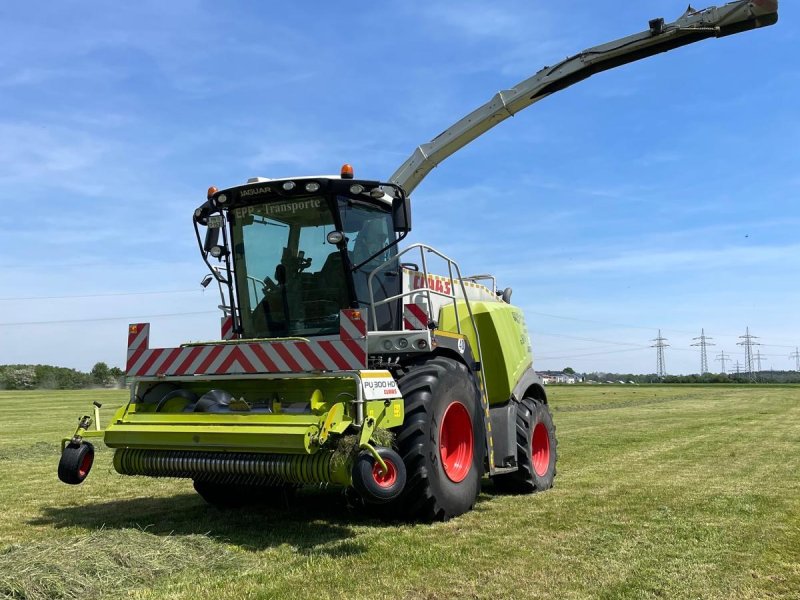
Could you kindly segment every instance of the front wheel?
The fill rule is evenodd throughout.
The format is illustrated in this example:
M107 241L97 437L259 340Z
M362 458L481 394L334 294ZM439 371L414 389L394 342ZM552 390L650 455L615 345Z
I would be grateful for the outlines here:
M448 519L466 512L473 507L478 496L483 470L485 450L484 424L479 393L474 377L463 363L443 357L435 357L411 366L408 372L398 382L405 404L405 417L403 425L397 429L396 443L407 469L407 483L396 505L398 513L410 519L427 521Z
M389 448L380 447L376 450L386 465L386 471L382 470L371 453L363 451L359 454L353 466L352 473L353 486L360 493L362 498L368 502L378 504L388 502L398 497L404 488L406 480L406 471L404 463L398 454Z
M532 398L525 398L519 403L517 412L516 435L518 471L493 477L497 489L511 493L531 493L552 488L556 473L557 443L552 415L546 403Z
M94 446L90 443L84 441L78 444L69 443L64 449L61 456L58 467L58 477L63 482L72 485L76 485L82 483L88 475L92 467L94 459Z

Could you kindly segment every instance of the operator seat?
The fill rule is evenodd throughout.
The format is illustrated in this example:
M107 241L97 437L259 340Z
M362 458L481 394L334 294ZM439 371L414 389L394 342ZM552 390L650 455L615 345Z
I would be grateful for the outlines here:
M328 255L320 271L317 276L318 285L317 290L319 300L328 300L336 303L339 308L343 308L348 306L348 291L345 282L345 272L341 252L337 250Z
M353 265L358 264L369 258L374 253L389 243L389 234L387 230L386 222L382 219L373 219L365 222L362 226L357 236L353 249ZM369 270L375 269L382 261L379 256L363 267ZM368 265L372 265L370 269Z

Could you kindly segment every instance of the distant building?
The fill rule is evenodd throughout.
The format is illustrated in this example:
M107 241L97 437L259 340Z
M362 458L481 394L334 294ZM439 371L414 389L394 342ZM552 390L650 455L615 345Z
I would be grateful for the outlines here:
M549 371L539 371L538 373L541 377L545 385L554 384L575 384L583 381L582 377L577 374L569 374L561 372Z

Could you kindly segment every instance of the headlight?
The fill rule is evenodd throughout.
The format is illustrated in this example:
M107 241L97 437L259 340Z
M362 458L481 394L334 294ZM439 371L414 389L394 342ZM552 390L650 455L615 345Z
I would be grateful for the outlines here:
M340 231L332 231L327 234L326 239L328 243L333 245L337 245L342 242L344 238L344 234Z

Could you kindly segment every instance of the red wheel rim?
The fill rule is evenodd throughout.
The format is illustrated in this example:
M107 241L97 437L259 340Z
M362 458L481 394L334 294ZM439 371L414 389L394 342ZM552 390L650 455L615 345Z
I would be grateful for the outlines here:
M451 403L446 410L442 419L439 431L439 445L441 462L446 475L451 481L458 483L464 480L472 468L474 442L471 418L465 406L461 403L456 401Z
M531 443L531 456L533 469L537 476L541 477L545 475L549 469L550 459L550 446L549 435L546 426L539 421L534 428Z
M372 474L374 480L377 485L383 488L388 488L393 486L397 480L397 471L396 467L392 461L384 458L385 463L387 468L386 473L382 471L380 466L377 462L373 465Z
M85 478L88 474L90 470L93 463L93 452L87 452L82 459L80 465L78 469L78 474L80 478Z

